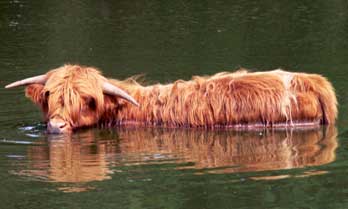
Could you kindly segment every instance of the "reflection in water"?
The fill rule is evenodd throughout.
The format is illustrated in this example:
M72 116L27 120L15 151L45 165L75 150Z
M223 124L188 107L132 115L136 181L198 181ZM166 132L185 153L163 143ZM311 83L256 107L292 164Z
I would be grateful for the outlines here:
M126 153L141 153L152 154L155 156L162 154L165 156L177 157L177 162L194 162L193 166L189 167L197 169L214 168L210 171L227 173L287 169L298 168L308 166L316 166L332 162L335 158L335 151L337 147L337 131L335 127L324 128L313 130L294 130L270 131L272 130L242 132L230 131L220 132L192 130L179 130L163 131L155 129L153 130L120 130L119 135L123 139L120 148L121 152ZM146 163L146 159L138 159L142 161Z
M322 127L315 130L270 130L242 132L238 131L216 131L169 129L123 128L116 132L100 133L90 130L70 136L49 136L48 146L31 146L28 151L29 161L29 168L18 173L56 182L86 182L110 179L113 172L124 166L144 164L177 163L177 169L205 169L209 168L209 172L220 173L249 172L298 168L309 166L318 166L332 162L335 158L335 151L337 147L337 132L335 127Z
M107 165L107 161L106 156L114 151L107 150L108 145L108 141L101 140L96 142L95 139L95 135L93 131L89 131L71 136L50 135L48 139L48 146L34 146L29 149L28 153L31 164L31 170L25 172L27 174L57 182L84 182L105 180L110 178L109 174L112 173Z

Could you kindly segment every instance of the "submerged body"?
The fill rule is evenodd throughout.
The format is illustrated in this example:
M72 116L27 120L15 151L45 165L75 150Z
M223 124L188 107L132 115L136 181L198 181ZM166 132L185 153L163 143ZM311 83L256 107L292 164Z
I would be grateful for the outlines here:
M245 128L266 127L313 126L321 124L333 124L337 116L337 102L333 87L325 78L318 74L293 73L280 70L250 73L245 70L240 70L234 73L226 72L204 77L194 77L188 81L179 80L165 85L160 84L145 86L138 83L133 79L128 79L123 81L104 78L97 69L73 65L66 65L46 73L38 85L31 82L25 82L7 85L11 87L22 85L28 85L25 94L40 106L48 123L48 131L53 132L67 132L80 127L98 124L109 126L122 125L162 126L171 127L198 127L209 128L222 127ZM119 89L122 94L114 94L110 91L105 90L105 81L109 85Z

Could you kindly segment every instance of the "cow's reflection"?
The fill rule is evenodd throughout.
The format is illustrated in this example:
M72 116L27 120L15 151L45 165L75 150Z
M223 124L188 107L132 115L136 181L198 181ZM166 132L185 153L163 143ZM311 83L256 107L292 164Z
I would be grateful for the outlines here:
M180 156L176 162L193 162L193 168L197 169L227 167L223 172L238 172L272 170L298 168L308 166L315 166L325 164L331 162L335 159L335 151L337 147L337 131L335 127L321 127L323 128L312 130L255 131L238 132L234 131L216 132L212 131L182 130L161 131L157 129L153 130L120 130L119 133L122 140L120 144L120 149L122 153L130 153L135 152L139 153L166 154L176 154L173 156Z
M47 146L32 146L29 151L31 163L30 173L56 182L83 182L103 180L111 178L113 172L118 166L159 163L165 161L178 163L178 169L189 168L198 169L211 168L225 172L240 172L287 169L322 165L332 162L335 158L335 151L337 147L337 132L335 127L322 127L314 130L258 131L213 131L173 129L124 128L113 131L96 131L90 130L67 137L49 138ZM187 162L193 162L188 166L184 166Z
M45 178L49 180L60 182L84 182L104 180L110 178L111 171L108 165L108 159L106 159L107 155L115 152L108 143L110 141L113 145L117 142L113 140L95 140L95 134L92 130L87 132L83 132L73 135L66 136L60 135L52 135L48 136L47 146L34 146L30 148L29 155L32 165L32 169L31 174L35 174L39 177ZM107 149L111 147L111 151Z

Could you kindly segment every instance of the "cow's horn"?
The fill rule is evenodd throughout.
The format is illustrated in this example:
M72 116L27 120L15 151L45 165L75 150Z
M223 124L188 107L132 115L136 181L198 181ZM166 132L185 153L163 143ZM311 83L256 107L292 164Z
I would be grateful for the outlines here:
M41 75L28 78L18 81L12 83L5 86L5 88L11 88L19 86L27 85L36 83L41 84L45 84L47 80L47 75L43 74L45 75Z
M118 96L124 99L137 106L139 106L139 105L135 99L131 96L121 89L107 82L104 82L103 85L103 92L107 94Z

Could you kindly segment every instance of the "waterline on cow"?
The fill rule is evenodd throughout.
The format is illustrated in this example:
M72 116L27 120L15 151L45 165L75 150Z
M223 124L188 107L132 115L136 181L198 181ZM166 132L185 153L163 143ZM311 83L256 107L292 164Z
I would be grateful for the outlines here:
M321 120L317 120L315 121L293 121L274 123L251 123L229 124L219 124L212 126L196 126L194 127L187 124L181 125L172 125L157 123L148 123L137 121L119 121L112 123L105 124L101 124L101 126L106 128L122 126L129 127L148 127L152 128L156 127L171 128L206 129L204 130L222 130L226 129L237 130L261 130L270 128L276 130L286 130L290 129L303 130L308 130L315 129L321 126Z

